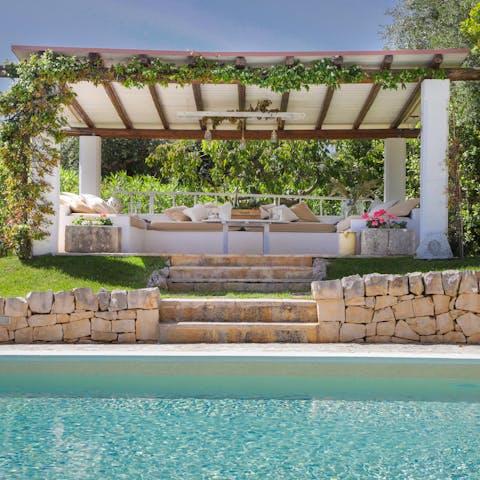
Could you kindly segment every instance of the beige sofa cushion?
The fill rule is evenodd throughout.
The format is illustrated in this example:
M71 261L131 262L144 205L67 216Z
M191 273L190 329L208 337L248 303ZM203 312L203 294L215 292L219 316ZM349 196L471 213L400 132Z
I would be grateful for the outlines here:
M351 220L354 219L361 219L362 217L358 215L353 215L355 216L350 216L344 219L337 223L336 227L336 231L339 232L343 232L349 230L351 226Z
M335 233L336 229L335 225L331 224L323 224L319 222L295 222L297 223L276 224L274 223L270 225L270 232L286 232L309 233Z
M300 222L320 222L320 221L311 210L306 203L301 202L294 205L289 208L298 216Z
M280 220L281 221L290 222L298 220L299 218L290 208L285 205L282 205L278 206L272 207L271 211L271 215L272 219Z
M191 218L184 214L184 210L188 207L184 206L176 206L165 210L164 212L171 220L179 222L191 221Z
M199 204L198 204L191 208L187 208L183 210L183 214L190 218L193 222L199 222L208 218L208 210L206 206Z
M400 201L393 206L387 210L387 212L398 217L408 217L413 209L417 207L420 202L418 198L406 200L404 201Z
M153 222L147 225L147 230L168 231L183 232L201 232L218 231L222 231L222 223L191 222ZM192 242L194 242L196 238L192 237Z

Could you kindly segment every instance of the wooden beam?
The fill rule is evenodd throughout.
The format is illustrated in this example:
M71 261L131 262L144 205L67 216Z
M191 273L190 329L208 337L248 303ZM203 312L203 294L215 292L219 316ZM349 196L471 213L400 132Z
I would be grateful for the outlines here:
M423 80L422 78L416 85L412 93L409 97L399 113L395 119L392 123L390 127L391 129L397 128L404 122L406 118L413 108L418 102L420 97L421 91L421 84ZM435 54L429 65L429 68L438 69L443 61L443 56L440 54Z
M200 82L196 81L192 82L192 88L197 111L202 111L204 110L203 105L203 101L201 91L201 87ZM206 130L206 126L200 119L199 123L202 130Z
M238 69L245 69L247 63L245 57L241 56L237 56L235 60L235 67Z
M155 86L153 85L149 85L148 88L157 112L163 125L164 129L169 129L169 123L157 92Z
M354 123L353 128L358 129L363 121L368 112L373 104L381 88L381 85L377 83L374 83L371 88L368 96L362 107L362 108ZM390 70L393 60L393 55L385 55L381 65L381 70Z
M245 85L239 83L237 84L238 94L238 101L239 111L245 111L246 103L246 89Z
M74 114L78 115L81 119L88 127L89 128L95 128L94 122L93 122L89 116L85 111L76 98L74 98L71 102L69 106L74 112Z
M326 93L325 97L323 101L322 105L316 124L316 129L319 130L321 129L324 121L328 112L333 96L334 90L332 87L328 87Z
M283 130L278 132L278 138L282 140L305 140L316 139L320 140L329 139L370 139L395 138L417 138L420 133L419 129L338 129L333 130L325 129L312 129L310 130ZM198 130L128 129L98 128L91 129L87 128L72 128L64 131L68 136L90 135L97 135L101 137L128 138L157 138L177 140L178 139L187 139L200 140L204 138L204 131ZM242 133L238 130L216 130L212 132L213 139L224 140L240 140ZM270 139L271 132L268 130L249 130L244 132L245 139L250 140L266 140Z
M129 118L127 113L124 108L119 97L112 84L108 82L104 82L103 85L104 88L122 122L127 129L133 129L133 124Z

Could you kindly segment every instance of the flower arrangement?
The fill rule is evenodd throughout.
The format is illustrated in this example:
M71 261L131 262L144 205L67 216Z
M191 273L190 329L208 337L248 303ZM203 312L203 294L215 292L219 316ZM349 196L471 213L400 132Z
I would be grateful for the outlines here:
M112 220L104 214L101 214L97 217L85 217L81 215L73 220L71 223L72 225L85 226L112 226L113 224Z
M384 209L379 209L381 210L376 211L371 215L364 213L361 218L366 220L367 229L368 228L399 229L406 228L407 222L405 221L395 221L399 218L394 215L390 214Z

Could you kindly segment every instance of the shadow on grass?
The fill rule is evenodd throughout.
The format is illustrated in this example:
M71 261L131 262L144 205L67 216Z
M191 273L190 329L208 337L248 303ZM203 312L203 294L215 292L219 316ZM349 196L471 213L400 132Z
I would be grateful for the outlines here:
M23 265L40 270L45 270L46 278L48 281L48 272L57 272L77 279L81 279L87 281L94 281L100 284L111 285L117 285L132 289L144 288L153 270L160 268L165 265L161 257L125 257L91 256L41 256L22 262Z

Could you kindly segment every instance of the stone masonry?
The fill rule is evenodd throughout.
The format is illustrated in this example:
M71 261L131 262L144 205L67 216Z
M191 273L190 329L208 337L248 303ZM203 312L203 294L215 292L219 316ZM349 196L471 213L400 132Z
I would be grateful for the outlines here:
M323 343L348 342L387 343L456 344L480 344L480 272L472 271L445 271L443 272L413 273L405 275L368 274L362 277L356 275L337 280L312 282L312 293L317 304L318 325L318 342Z

